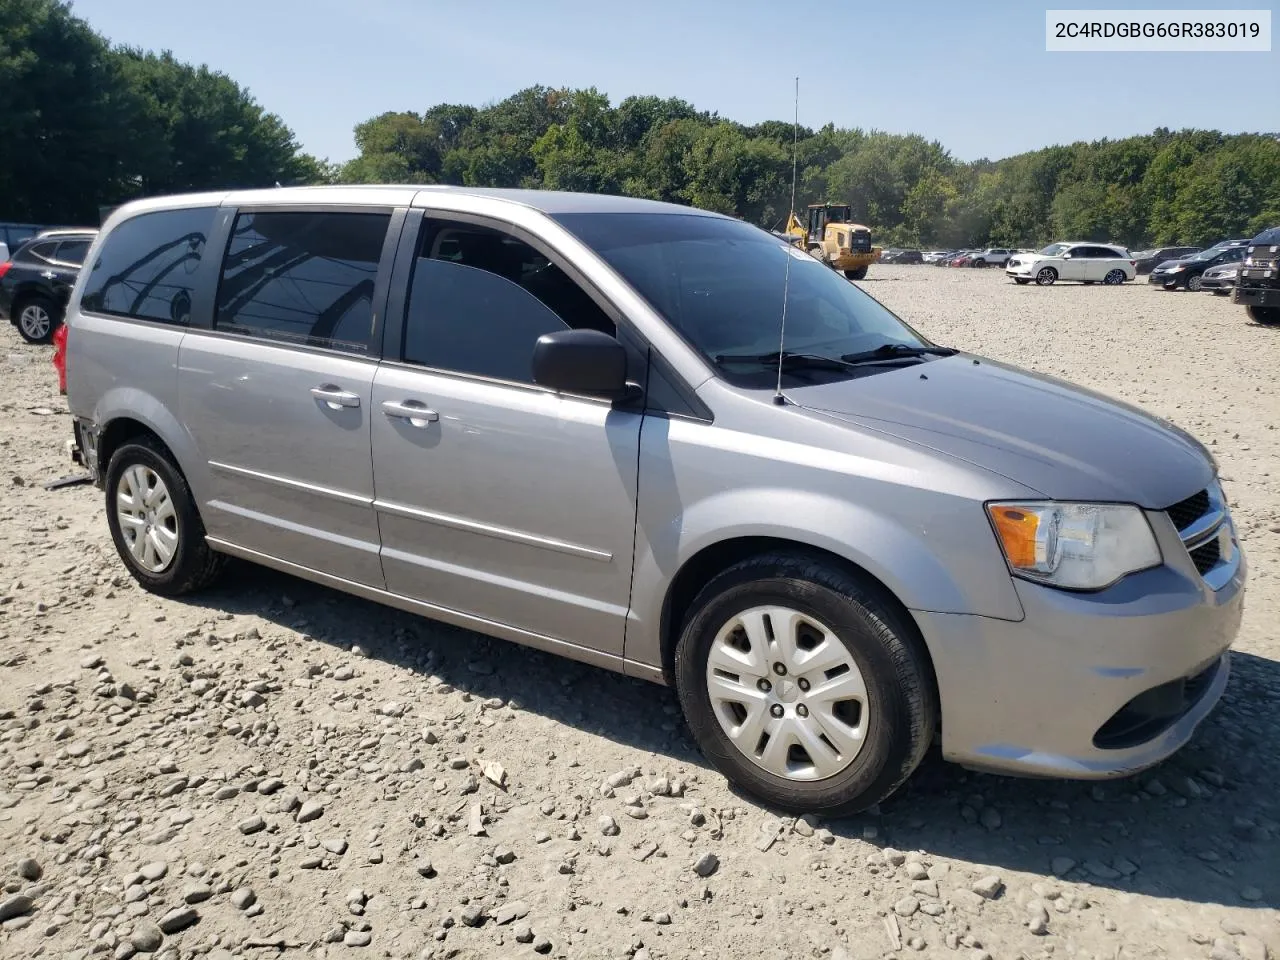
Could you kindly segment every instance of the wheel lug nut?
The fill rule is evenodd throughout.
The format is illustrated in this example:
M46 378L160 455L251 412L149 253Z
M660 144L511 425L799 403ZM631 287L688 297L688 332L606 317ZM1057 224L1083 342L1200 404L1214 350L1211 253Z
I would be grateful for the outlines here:
M780 676L786 675L787 669L783 663L779 662L773 665L774 672Z
M807 707L803 704L801 704L796 707L797 713L800 717L808 717L808 712Z
M769 680L765 679L761 679L758 683L758 688L763 692L767 693L771 691L771 684Z
M802 678L798 680L798 686L801 691L808 691L810 687L809 682L805 679Z
M771 715L775 718L781 718L784 713L784 707L780 704L774 704L770 709Z

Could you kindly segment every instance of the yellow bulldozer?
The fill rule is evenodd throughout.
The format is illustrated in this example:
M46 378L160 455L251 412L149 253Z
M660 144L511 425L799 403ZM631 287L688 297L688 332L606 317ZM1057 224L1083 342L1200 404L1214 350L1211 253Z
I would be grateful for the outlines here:
M882 248L872 245L870 228L853 222L851 205L824 203L807 206L807 224L801 222L793 210L790 215L785 233L804 245L811 255L842 273L850 280L862 280L867 274L870 264L878 260Z

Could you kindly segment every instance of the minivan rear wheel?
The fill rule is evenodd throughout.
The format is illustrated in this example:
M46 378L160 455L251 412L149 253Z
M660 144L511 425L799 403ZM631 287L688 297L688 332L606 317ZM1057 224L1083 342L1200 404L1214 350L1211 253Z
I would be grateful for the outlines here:
M225 557L210 548L205 539L205 530L184 477L161 444L148 438L141 438L121 445L110 458L105 479L108 525L119 556L138 583L151 592L168 597L191 593L212 583L224 567Z
M832 562L779 552L745 560L715 577L695 599L676 648L675 681L684 715L703 753L732 783L761 800L783 810L839 816L858 812L886 798L912 774L929 746L937 712L928 659L918 635L893 604L855 574Z

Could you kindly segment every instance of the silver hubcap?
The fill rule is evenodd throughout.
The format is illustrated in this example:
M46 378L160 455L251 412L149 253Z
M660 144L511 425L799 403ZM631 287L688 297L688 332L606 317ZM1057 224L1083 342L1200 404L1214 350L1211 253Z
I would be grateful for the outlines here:
M1187 283L1188 288L1194 291L1198 291L1201 287L1202 281L1199 276L1192 276Z
M156 472L141 464L134 464L122 473L116 492L116 509L121 534L134 560L149 573L161 573L170 565L178 548L179 538L176 511L167 486Z
M1105 282L1116 286L1122 282L1124 275L1121 271L1118 270L1110 272L1106 277Z
M47 310L38 304L32 304L24 307L21 311L19 317L19 324L25 334L32 339L42 339L49 334L51 326L51 318Z
M750 608L726 622L711 645L706 674L709 697L720 727L736 748L754 764L777 777L799 781L823 780L839 773L853 761L864 744L868 715L868 698L864 679L848 649L828 627L800 612L780 606Z

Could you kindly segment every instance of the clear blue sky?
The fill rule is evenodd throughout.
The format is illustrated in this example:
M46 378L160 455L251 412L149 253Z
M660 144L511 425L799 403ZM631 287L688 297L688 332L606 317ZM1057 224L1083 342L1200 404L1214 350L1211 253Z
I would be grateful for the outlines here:
M792 117L793 77L801 77L801 123L816 128L827 122L937 138L959 159L997 158L1047 145L1191 126L1236 132L1280 129L1280 106L1260 91L1280 89L1280 47L1269 53L1046 53L1044 9L1109 7L1097 2L1005 0L736 0L471 0L208 0L75 0L74 11L112 41L157 50L228 73L292 128L307 151L338 162L354 155L353 125L386 110L423 110L441 101L484 105L531 85L597 87L616 103L630 94L675 95L741 123ZM1264 8L1262 0L1216 4L1209 0L1127 0L1109 8Z

